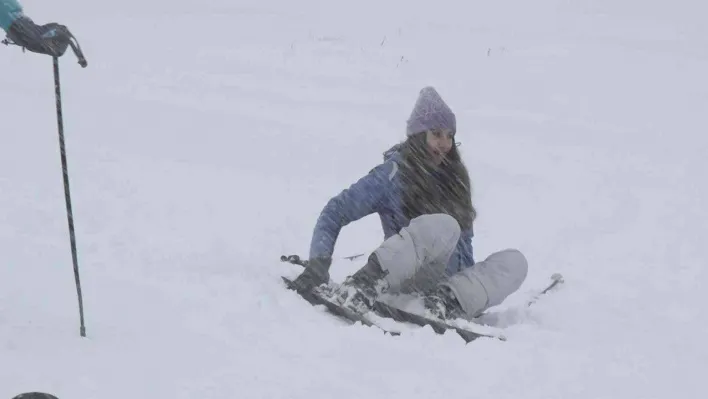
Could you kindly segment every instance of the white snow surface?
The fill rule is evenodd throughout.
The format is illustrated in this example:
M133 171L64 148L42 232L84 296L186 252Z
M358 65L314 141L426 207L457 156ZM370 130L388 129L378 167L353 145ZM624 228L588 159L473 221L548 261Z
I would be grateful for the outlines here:
M185 398L524 398L625 399L704 398L708 353L707 161L708 101L708 6L704 1L614 0L461 1L153 0L135 3L68 0L53 2L24 0L25 11L38 23L57 21L67 25L79 39L90 65L83 70L70 51L60 60L66 143L88 337L81 337L62 183L51 58L3 46L0 52L0 118L3 127L0 162L0 399L29 391L51 392L62 399ZM477 261L502 248L518 248L529 258L529 275L522 288L494 311L508 341L480 339L467 345L455 334L436 335L430 328L409 328L400 338L361 325L347 326L283 288L280 275L295 277L301 269L279 262L280 254L306 255L315 221L325 202L376 166L387 148L404 139L405 123L420 88L433 84L457 115L460 148L471 175L479 217L473 242ZM336 248L337 257L373 250L383 237L377 216L344 227ZM564 274L567 284L526 311L518 306L555 271ZM339 280L363 264L338 258L331 270Z

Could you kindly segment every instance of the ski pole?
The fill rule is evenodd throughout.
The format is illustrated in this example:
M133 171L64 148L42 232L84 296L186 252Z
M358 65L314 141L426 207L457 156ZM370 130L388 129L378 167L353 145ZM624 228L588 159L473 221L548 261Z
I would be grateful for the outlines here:
M67 215L74 272L75 279L78 298L80 319L80 335L84 338L86 334L84 321L83 302L79 272L78 260L73 219L73 215L70 192L68 170L64 136L62 108L61 93L59 70L59 62L58 57L53 57L56 104L58 129L61 158Z
M296 265L307 267L309 261L301 259L300 255L295 254L293 255L281 255L280 260L283 262L287 262ZM365 255L364 253L360 253L362 254L357 254L349 256L341 257L344 259L352 261L356 259Z

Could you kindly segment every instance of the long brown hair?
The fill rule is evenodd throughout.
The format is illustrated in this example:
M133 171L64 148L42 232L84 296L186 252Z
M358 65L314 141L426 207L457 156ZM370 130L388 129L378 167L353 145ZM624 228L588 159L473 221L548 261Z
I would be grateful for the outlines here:
M464 231L470 229L477 215L471 199L471 183L467 169L461 159L460 154L456 145L448 152L443 162L439 167L434 169L427 160L430 156L427 151L426 133L422 132L409 137L398 146L401 154L401 163L398 168L403 182L402 197L403 214L408 218L412 219L420 215L436 213L444 213L454 217Z

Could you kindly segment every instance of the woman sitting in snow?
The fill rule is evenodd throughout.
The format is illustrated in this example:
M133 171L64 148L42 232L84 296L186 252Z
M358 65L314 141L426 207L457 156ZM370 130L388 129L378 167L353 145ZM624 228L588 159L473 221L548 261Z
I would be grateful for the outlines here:
M434 88L426 87L421 91L407 124L407 140L386 152L383 163L327 203L316 224L310 250L308 266L294 282L297 291L306 292L328 281L334 246L343 226L373 213L379 213L386 240L370 255L367 264L343 282L340 292L340 300L358 306L370 307L380 293L415 293L423 296L425 305L440 319L475 318L491 306L497 305L520 287L527 275L527 260L518 250L509 249L492 254L483 261L475 263L471 241L476 211L472 203L470 178L455 144L456 117Z

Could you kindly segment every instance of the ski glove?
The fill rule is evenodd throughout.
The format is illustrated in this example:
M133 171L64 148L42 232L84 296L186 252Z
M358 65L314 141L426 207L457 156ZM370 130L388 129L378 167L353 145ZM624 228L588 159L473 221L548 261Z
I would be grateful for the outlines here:
M314 258L309 260L306 268L293 282L294 288L299 292L310 292L316 287L329 281L329 271L332 261L332 257L321 257L319 258Z
M6 44L14 44L36 53L49 55L53 57L61 57L70 45L79 60L79 64L83 67L86 67L87 63L80 48L78 42L66 26L56 23L51 23L39 26L34 23L30 18L23 16L14 21L7 31L7 38L2 42Z

